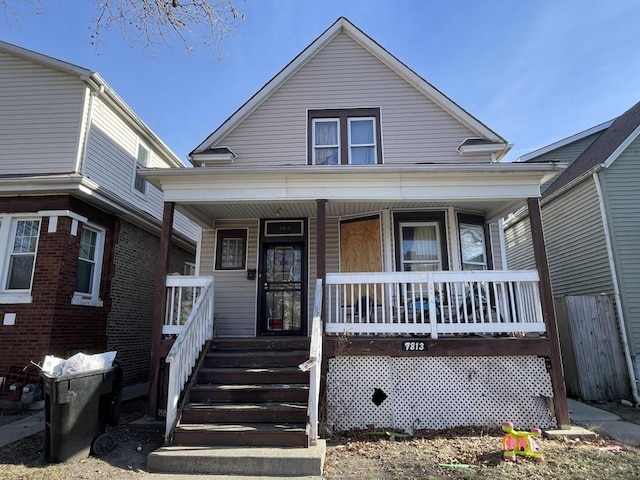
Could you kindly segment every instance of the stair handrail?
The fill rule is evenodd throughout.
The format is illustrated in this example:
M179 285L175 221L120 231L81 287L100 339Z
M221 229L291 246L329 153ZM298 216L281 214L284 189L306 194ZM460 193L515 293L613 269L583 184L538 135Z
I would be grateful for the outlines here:
M320 392L320 385L322 365L322 343L323 339L322 324L322 318L323 284L322 279L317 279L311 332L309 361L304 363L306 363L310 371L309 386L308 415L309 417L309 445L317 445L318 435L319 414Z
M168 354L165 361L169 366L169 379L167 400L166 419L165 442L169 442L177 420L178 403L183 389L191 374L204 345L213 338L214 326L214 280L212 276L205 283L188 318Z

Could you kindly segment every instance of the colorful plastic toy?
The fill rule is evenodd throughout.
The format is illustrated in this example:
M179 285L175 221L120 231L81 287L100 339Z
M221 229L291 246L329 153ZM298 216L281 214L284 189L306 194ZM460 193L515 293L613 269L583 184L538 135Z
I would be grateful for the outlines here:
M544 456L539 450L539 446L533 437L541 437L541 430L537 428L533 428L527 432L514 430L512 422L502 422L502 430L507 434L502 438L503 454L504 460L513 462L516 461L516 455L519 455L532 458L537 462L544 462Z

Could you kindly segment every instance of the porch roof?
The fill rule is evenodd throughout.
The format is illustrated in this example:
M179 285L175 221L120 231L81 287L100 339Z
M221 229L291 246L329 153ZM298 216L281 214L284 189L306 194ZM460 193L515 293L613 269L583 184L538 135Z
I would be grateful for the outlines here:
M565 168L564 164L491 163L487 164L423 164L413 165L269 166L249 168L245 166L222 166L181 169L144 169L139 171L150 183L162 190L165 202L174 202L178 209L204 226L210 226L214 219L231 218L315 217L317 199L328 199L326 216L350 215L380 210L385 208L396 209L438 207L459 207L485 213L489 220L496 219L520 207L526 199L540 196L540 185Z

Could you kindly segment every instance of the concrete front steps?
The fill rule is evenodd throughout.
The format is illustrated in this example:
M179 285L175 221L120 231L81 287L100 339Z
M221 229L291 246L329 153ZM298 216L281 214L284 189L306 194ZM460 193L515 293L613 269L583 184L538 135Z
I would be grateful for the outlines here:
M152 472L190 474L231 475L265 477L299 477L318 476L322 475L326 447L325 440L319 440L318 445L305 448L267 447L197 447L173 446L163 447L151 453L147 459L147 467Z

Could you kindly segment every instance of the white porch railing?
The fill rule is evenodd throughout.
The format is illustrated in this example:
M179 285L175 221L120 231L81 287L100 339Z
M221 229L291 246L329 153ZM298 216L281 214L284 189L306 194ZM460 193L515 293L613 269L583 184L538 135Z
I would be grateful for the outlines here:
M322 310L323 288L322 279L317 279L311 332L309 360L300 365L301 370L310 372L309 385L308 413L309 425L309 445L317 445L318 435L319 411L321 370L322 364L322 343L323 339L321 314Z
M482 271L459 271L326 274L327 306L326 333L364 334L416 334L427 335L434 339L443 334L470 334L532 332L544 333L546 328L543 320L538 286L539 278L537 271L505 271L486 270Z
M212 277L171 275L167 277L166 281L167 293L167 304L164 323L162 331L163 335L178 335L182 330L193 309L200 294Z
M169 378L166 419L165 441L169 440L177 418L177 411L180 395L191 374L202 349L206 342L213 338L214 326L214 281L212 277L167 277L167 286L170 292L175 288L193 288L196 281L203 283L198 290L198 294L194 296L195 303L175 342L166 358L166 362L169 366Z

